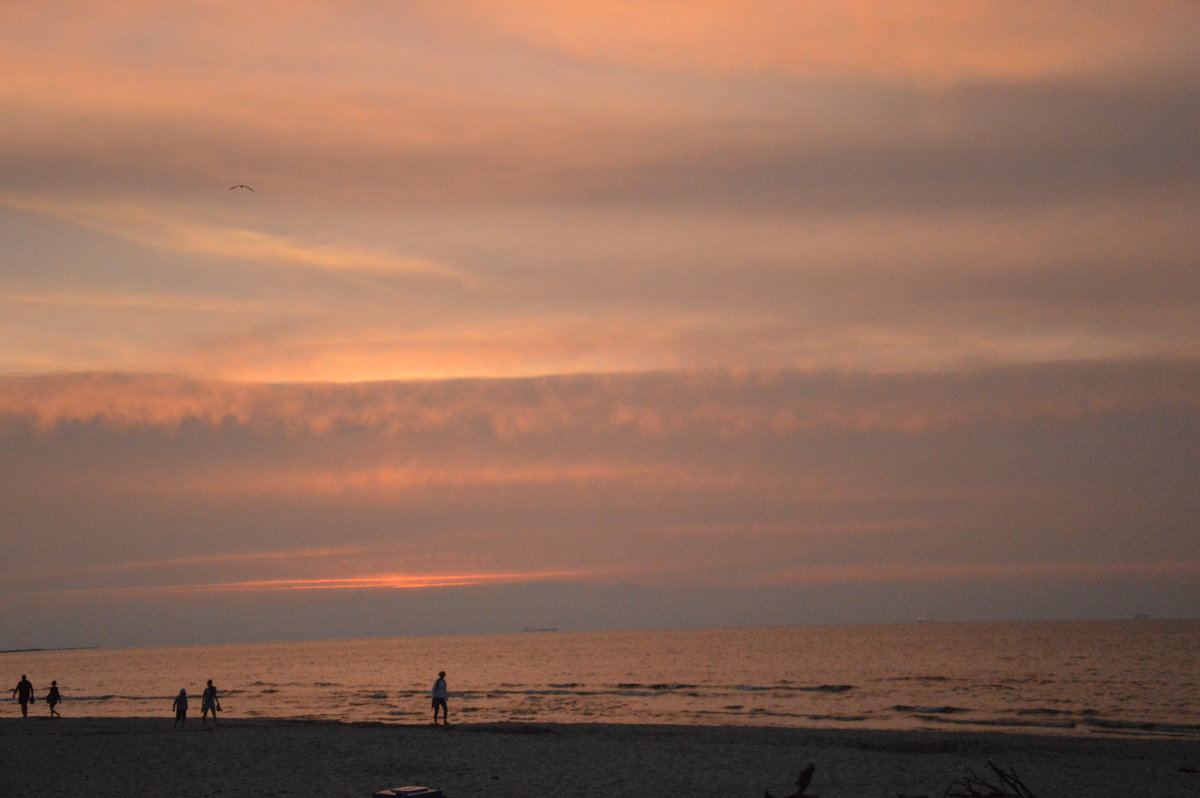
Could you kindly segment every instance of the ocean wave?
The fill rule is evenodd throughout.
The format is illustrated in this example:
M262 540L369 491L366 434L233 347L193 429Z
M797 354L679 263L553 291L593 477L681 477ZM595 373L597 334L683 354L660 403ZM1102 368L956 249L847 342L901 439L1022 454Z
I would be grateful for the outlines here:
M482 695L488 697L523 696L576 696L581 697L608 696L651 697L672 693L693 696L699 695L690 691L693 685L643 685L639 683L622 683L613 688L586 688L582 686L574 688L561 688L557 687L513 689L495 689L482 693L468 691L461 694L463 697L476 698Z
M894 711L912 712L912 716L931 722L956 725L1007 728L1051 729L1064 730L1082 727L1095 730L1124 734L1132 733L1186 737L1200 737L1200 724L1178 723L1150 720L1121 720L1109 718L1095 717L1095 710L1086 710L1074 712L1041 708L1018 710L1016 716L996 717L953 718L946 715L972 711L952 708L930 708L895 706Z
M529 696L591 696L614 695L631 695L652 696L653 692L623 690L583 690L561 689L528 689L521 691L511 691L507 694L513 694Z
M937 723L971 726L1006 728L1037 728L1068 729L1075 728L1077 724L1072 720L1023 720L1015 718L982 718L960 719L952 718L941 715L914 713L913 717Z
M856 723L868 720L870 716L862 715L815 714L782 711L763 708L753 708L747 709L742 705L728 705L718 710L710 709L694 710L688 714L699 717L706 716L747 716L756 718L773 718L794 719L821 722Z
M1129 732L1133 731L1158 734L1200 737L1200 724L1187 724L1156 721L1126 721L1096 718L1083 720L1083 725L1090 727L1105 730L1120 732Z
M70 695L64 696L64 700L75 702L103 703L108 702L172 702L176 694L166 695L137 696L106 694L101 695ZM222 698L231 695L237 691L222 691ZM198 691L190 694L191 698L199 699L200 694Z
M900 712L913 713L925 715L937 715L956 714L975 711L967 708L948 706L920 706L896 705L889 708L893 711Z
M580 683L552 683L545 687L535 687L507 684L485 691L464 691L458 695L465 697L544 696L615 696L648 697L670 694L698 697L703 695L714 696L732 692L769 693L783 694L794 693L843 693L856 689L854 685L836 684L806 685L700 685L692 683L657 683L621 682L613 686L590 686ZM392 691L397 695L425 695L425 691Z
M783 686L779 685L767 686L745 685L735 685L732 689L745 692L760 692L783 691L808 692L839 693L846 692L856 688L852 685L838 685L825 684L813 686Z

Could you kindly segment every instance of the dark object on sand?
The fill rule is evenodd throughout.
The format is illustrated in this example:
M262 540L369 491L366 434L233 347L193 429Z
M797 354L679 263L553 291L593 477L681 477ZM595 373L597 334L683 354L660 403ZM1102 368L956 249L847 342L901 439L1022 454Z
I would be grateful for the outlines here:
M254 190L253 188L245 184L238 184L230 187L228 190L233 191L231 190L238 189L244 189L253 192Z
M442 791L436 789L420 786L412 785L377 791L373 794L373 798L444 798Z
M943 798L1035 798L1032 791L1020 781L1011 767L1006 772L989 761L988 766L1000 781L999 785L983 779L968 770L967 774L957 781L953 781L943 794Z
M809 763L801 772L797 781L798 791L782 798L817 798L811 795L806 796L806 791L812 779L815 768L815 763ZM764 798L774 798L770 792L766 790Z
M999 780L999 783L990 782L969 771L967 775L951 783L943 794L943 798L1035 798L1034 793L1022 783L1011 768L1007 772L989 761L988 766Z

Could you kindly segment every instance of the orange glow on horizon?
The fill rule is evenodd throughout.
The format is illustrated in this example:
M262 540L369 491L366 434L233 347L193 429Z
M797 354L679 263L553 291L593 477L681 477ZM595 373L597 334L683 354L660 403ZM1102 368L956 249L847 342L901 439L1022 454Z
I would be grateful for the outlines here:
M193 591L316 590L394 589L412 589L477 585L487 583L513 583L557 580L580 577L584 572L574 571L515 573L483 573L448 575L443 574L429 575L394 574L339 578L254 580L198 586L186 586L171 589Z
M168 495L188 494L224 497L275 495L330 498L349 497L397 501L403 495L429 489L514 488L542 486L581 487L603 484L618 485L636 485L643 489L731 490L745 485L745 479L739 475L707 473L686 465L660 465L629 463L575 463L551 462L542 465L514 463L493 466L464 464L440 465L382 466L371 468L317 469L284 469L237 471L225 469L183 478L170 478L156 483L152 476L133 487L121 483L112 486L115 493L161 492ZM788 486L796 488L794 479Z
M731 580L710 574L708 583L714 587L814 586L844 584L880 585L923 584L943 584L959 582L1012 582L1049 580L1100 584L1129 579L1175 578L1200 579L1200 561L1163 563L1084 562L938 565L865 563L797 568ZM695 573L682 578L668 569L633 565L618 571L568 570L493 573L489 572L446 574L377 574L364 576L299 579L263 579L202 584L90 587L16 591L7 595L120 595L297 592L336 590L415 590L562 581L633 580L642 585L676 585L693 581Z
M21 591L14 591L8 595L91 594L119 595L221 593L240 593L333 590L413 590L434 588L476 586L491 584L512 584L589 579L601 575L596 571L572 570L495 573L488 572L453 574L392 574L346 577L332 577L305 579L266 579L200 584L155 585L69 588Z

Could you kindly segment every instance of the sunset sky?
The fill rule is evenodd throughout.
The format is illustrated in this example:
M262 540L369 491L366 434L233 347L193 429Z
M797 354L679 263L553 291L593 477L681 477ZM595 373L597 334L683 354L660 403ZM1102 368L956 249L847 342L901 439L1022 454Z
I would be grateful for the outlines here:
M46 2L0 6L0 649L568 629L1006 619L1200 616L1200 59L1200 4L1186 0L1011 2L1004 0L718 0L142 2Z

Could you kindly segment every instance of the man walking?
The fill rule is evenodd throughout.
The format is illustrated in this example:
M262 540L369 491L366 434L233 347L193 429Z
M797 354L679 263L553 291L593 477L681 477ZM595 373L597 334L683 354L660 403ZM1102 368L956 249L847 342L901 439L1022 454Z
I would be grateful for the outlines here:
M447 700L449 696L447 686L445 679L446 674L445 671L440 671L432 689L432 704L434 717L433 722L437 726L439 707L441 711L444 725L448 725L448 707Z
M27 717L28 708L28 704L34 700L34 690L33 686L27 679L26 675L22 674L21 679L12 692L12 696L17 698L20 705L22 717Z

